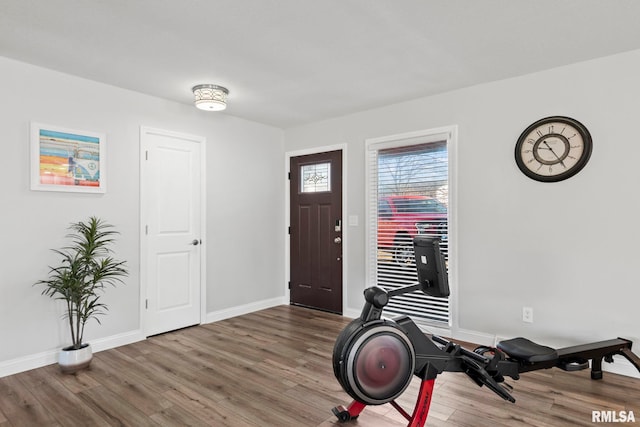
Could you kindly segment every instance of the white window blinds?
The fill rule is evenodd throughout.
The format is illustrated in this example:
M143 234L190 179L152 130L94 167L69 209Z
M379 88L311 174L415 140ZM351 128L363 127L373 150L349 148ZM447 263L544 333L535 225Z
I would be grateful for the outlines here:
M368 141L368 178L369 192L368 196L369 232L369 276L375 284L388 290L416 283L417 279L413 248L413 238L419 234L440 238L447 259L449 251L448 228L449 186L448 133L440 133L381 141ZM430 297L418 291L392 299L384 311L392 315L405 314L422 321L448 327L451 317L449 299Z

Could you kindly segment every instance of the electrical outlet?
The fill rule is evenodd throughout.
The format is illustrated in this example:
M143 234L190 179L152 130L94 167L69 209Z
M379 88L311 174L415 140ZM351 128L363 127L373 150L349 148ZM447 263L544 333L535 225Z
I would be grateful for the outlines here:
M522 310L522 321L528 323L533 323L533 308L529 307L523 307Z

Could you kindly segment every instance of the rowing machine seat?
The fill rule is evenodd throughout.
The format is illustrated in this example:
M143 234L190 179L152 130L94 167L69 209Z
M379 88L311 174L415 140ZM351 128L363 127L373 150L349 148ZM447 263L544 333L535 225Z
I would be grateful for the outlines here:
M558 359L558 354L555 349L537 344L526 338L519 337L499 342L496 347L505 353L511 358L522 362L531 363L548 362Z

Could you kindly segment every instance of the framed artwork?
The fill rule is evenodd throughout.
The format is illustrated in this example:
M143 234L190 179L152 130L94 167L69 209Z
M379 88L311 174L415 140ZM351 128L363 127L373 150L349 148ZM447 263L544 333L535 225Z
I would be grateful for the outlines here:
M31 189L41 191L54 191L100 193L106 193L106 138L104 134L89 131L75 130L31 122Z

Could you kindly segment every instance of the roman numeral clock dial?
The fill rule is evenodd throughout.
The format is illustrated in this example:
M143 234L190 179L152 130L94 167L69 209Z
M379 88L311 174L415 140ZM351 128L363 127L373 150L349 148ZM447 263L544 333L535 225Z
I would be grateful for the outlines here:
M515 149L515 160L520 170L527 176L532 179L543 182L557 182L568 178L578 173L586 164L590 157L592 149L592 141L590 133L583 124L572 118L560 116L554 116L538 120L525 129L518 139Z

